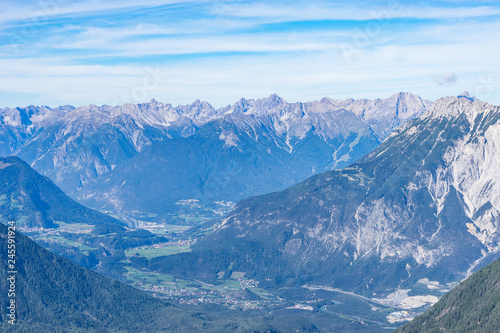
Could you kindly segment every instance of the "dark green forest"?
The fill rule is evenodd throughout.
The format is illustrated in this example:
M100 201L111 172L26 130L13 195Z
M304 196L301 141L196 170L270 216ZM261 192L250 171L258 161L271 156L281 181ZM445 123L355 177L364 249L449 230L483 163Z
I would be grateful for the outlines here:
M428 311L404 326L395 331L398 333L423 333L444 332L463 333L470 332L485 333L500 332L500 260L497 260L474 274L465 280L454 289L446 295Z

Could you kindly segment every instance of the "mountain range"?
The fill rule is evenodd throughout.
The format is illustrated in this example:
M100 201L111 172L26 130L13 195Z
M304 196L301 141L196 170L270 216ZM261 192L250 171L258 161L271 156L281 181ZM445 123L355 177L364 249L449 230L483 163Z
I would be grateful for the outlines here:
M82 107L63 106L53 109L48 107L0 108L0 155L18 155L39 172L53 180L61 189L79 202L94 208L144 219L177 223L191 223L177 217L185 211L200 213L225 212L232 208L232 203L248 197L283 189L318 173L347 166L379 145L394 128L425 113L432 103L410 93L398 93L387 99L367 100L333 100L328 98L308 103L288 103L276 95L257 100L242 99L233 105L215 110L209 103L197 101L190 105L176 107L153 100L149 103L118 106L100 106L90 105Z
M430 281L443 290L499 257L500 226L499 177L496 165L500 144L500 108L463 94L458 97L447 97L437 100L422 118L413 120L396 130L376 149L348 167L323 173L282 191L241 201L231 213L216 224L213 231L192 246L193 252L151 259L148 267L159 271L213 281L230 267L270 286L317 284L356 292L375 297L399 291L411 291L414 287ZM195 264L197 270L187 270ZM432 294L432 284L427 292Z

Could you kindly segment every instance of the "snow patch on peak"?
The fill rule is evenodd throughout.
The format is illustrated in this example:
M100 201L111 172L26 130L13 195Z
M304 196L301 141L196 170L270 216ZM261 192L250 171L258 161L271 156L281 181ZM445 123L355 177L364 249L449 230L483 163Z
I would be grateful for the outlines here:
M224 141L224 145L225 147L229 147L234 146L232 147L237 147L237 143L239 142L239 138L237 136L234 132L222 132L219 137L220 140Z

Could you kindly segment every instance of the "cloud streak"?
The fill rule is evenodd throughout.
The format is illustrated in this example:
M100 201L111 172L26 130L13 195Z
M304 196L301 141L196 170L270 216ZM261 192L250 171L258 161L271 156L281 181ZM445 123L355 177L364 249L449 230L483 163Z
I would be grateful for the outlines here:
M488 100L500 105L500 87L498 81L500 65L500 8L495 2L481 1L475 5L461 1L422 2L419 8L409 1L393 2L374 1L341 2L311 1L307 2L207 1L90 1L46 0L58 3L44 18L33 23L32 18L42 10L39 2L9 2L0 16L0 28L3 32L0 42L0 94L3 105L48 104L112 104L133 89L152 68L162 68L169 77L142 96L146 102L150 97L180 105L201 97L218 106L228 104L241 97L261 97L275 92L292 101L316 99L326 96L337 98L358 97L384 97L398 91L410 91L431 99L453 93L453 89L472 90L487 81ZM345 48L351 53L346 57Z
M455 85L458 81L458 77L457 77L456 73L451 72L449 73L445 73L441 75L437 76L434 76L433 80L437 85L442 86L451 86Z

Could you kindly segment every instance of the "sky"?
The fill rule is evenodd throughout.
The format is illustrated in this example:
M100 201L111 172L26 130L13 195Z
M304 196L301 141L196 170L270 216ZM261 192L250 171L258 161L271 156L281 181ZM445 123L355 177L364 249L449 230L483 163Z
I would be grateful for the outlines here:
M217 107L227 106L242 98L262 98L276 93L289 102L320 100L323 96L336 99L357 98L384 98L401 91L413 93L430 100L467 91L481 100L500 106L500 4L496 1L411 1L407 0L369 1L254 1L98 0L84 1L62 0L17 1L0 0L0 107L36 105L116 105L147 102L152 99L176 105L191 103L197 99L205 100Z

